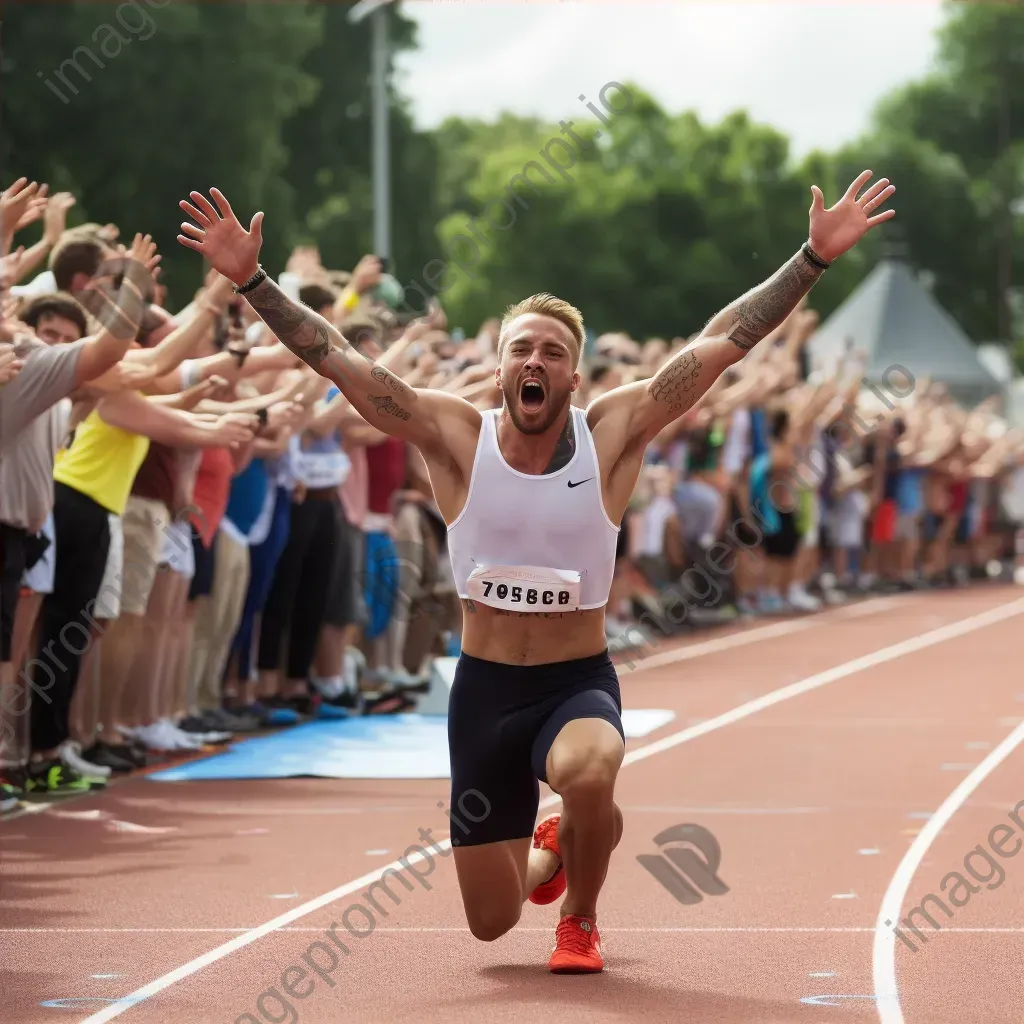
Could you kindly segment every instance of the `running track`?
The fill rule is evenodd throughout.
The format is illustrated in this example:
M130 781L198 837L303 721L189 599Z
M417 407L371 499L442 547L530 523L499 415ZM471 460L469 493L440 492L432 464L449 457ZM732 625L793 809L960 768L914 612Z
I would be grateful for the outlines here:
M369 782L316 780L164 784L133 778L104 792L1 823L0 962L6 975L3 1019L18 1023L123 1021L127 1024L230 1024L260 1019L292 1024L505 1022L585 1013L589 1022L633 1021L714 1024L875 1021L885 1024L1018 1024L1024 1017L1020 964L1024 953L1024 852L1004 860L991 853L990 834L1024 798L1024 592L1010 586L875 599L808 618L743 626L665 648L621 679L625 706L673 708L676 721L630 746L617 790L626 830L613 859L599 914L607 970L600 977L553 977L546 970L557 910L527 905L518 929L493 944L478 943L465 929L451 856L435 856L427 890L392 884L402 903L383 900L374 933L361 940L338 928L350 951L327 982L291 974L291 1013L269 995L259 1017L256 1001L332 924L427 827L436 840L448 836L447 781ZM678 822L699 824L718 837L725 892L689 906L676 902L635 859L657 851L653 835ZM956 869L980 890L935 932L918 920L926 940L912 953L881 922L903 916ZM980 844L1006 874L991 890L966 874L963 859ZM992 869L977 855L971 864L982 878Z

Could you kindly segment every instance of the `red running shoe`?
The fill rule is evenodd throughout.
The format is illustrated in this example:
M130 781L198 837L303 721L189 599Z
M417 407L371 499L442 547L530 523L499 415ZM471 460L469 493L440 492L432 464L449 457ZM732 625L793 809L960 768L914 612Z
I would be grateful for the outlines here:
M556 930L556 944L549 962L549 969L552 973L561 974L596 973L603 971L604 964L601 952L599 933L594 920L583 916L572 915L561 918Z
M528 897L533 904L544 905L552 903L565 892L567 884L558 841L558 831L561 815L554 815L542 821L536 828L533 840L533 848L550 850L559 857L559 866L551 878L537 886Z

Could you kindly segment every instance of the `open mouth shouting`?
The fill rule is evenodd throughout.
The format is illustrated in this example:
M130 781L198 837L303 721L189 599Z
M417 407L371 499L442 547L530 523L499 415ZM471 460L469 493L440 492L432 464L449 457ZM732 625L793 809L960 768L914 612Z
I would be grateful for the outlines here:
M534 412L539 410L543 407L546 396L546 389L543 383L536 377L529 377L522 382L520 388L520 400L522 408L527 412Z

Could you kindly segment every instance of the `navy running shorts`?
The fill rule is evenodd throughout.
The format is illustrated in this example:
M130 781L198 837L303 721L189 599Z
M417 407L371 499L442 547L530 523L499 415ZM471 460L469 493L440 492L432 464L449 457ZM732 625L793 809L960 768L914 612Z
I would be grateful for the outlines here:
M486 661L463 653L459 659L449 701L448 726L452 789L451 804L453 846L479 845L533 836L539 801L539 780L546 782L546 757L559 732L571 720L600 717L615 727L625 743L619 682L608 651L587 658L530 666L516 666Z

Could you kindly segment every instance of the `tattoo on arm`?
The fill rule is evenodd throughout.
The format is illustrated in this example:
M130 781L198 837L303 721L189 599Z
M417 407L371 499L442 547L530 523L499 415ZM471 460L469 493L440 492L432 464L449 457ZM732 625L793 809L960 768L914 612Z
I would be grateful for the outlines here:
M367 400L376 407L378 414L383 415L387 414L402 420L409 420L411 417L411 413L400 406L389 396L380 396L368 395Z
M698 388L700 372L702 365L695 352L684 350L661 369L649 386L648 391L654 400L669 406L671 413L678 414L691 408L700 395Z
M282 343L314 369L318 369L332 349L331 339L326 328L313 311L290 299L274 282L267 278L245 296L249 303Z
M390 390L396 394L405 394L407 387L396 377L388 371L381 367L375 366L371 372L371 377L375 380L384 385Z
M809 262L801 251L767 281L742 297L732 311L733 322L726 336L740 349L747 352L784 321L804 295L808 293L824 271Z

